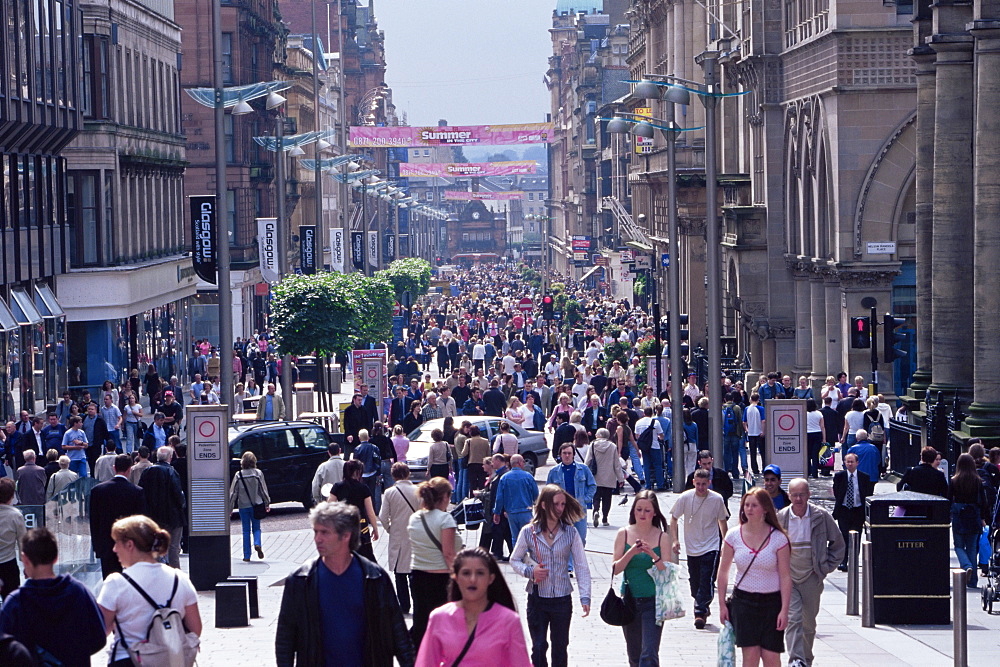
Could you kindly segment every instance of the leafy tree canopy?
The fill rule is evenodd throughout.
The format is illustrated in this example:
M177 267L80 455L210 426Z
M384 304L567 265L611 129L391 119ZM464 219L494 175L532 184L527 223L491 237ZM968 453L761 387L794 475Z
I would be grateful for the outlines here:
M375 275L382 275L390 283L395 299L399 300L404 292L409 291L414 299L427 293L430 287L431 271L431 263L419 258L405 258L394 261L384 270Z

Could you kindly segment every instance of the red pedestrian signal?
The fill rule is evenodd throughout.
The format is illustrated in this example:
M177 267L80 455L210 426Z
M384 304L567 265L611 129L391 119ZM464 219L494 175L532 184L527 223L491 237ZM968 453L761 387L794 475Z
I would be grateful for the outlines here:
M871 319L868 317L851 317L851 323L850 340L851 348L858 349L866 349L871 347Z
M542 304L543 318L548 320L553 319L554 303L553 297L549 295L542 296Z

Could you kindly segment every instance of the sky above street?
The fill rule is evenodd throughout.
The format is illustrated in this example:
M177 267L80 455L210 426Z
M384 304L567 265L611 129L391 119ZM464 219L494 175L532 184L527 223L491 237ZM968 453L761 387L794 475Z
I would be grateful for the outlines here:
M375 0L374 5L379 27L385 34L387 68L386 79L393 91L393 100L401 119L405 111L409 125L433 125L445 118L452 125L508 124L545 121L545 114L550 111L550 99L543 80L551 50L549 31L556 0Z

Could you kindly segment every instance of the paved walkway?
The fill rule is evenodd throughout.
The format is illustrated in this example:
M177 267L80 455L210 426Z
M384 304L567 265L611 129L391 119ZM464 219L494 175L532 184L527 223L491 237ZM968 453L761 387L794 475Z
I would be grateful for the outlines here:
M316 557L307 520L303 513L301 529L264 533L263 541L266 560L243 563L240 534L232 535L232 574L259 576L261 618L252 620L249 628L216 629L214 592L199 593L199 603L205 627L199 665L233 665L254 655L256 664L273 664L273 642L285 576L302 562ZM819 618L819 632L815 649L817 667L863 666L894 667L898 666L941 667L952 665L952 632L950 626L861 627L860 617L846 616L846 574L835 572L828 578ZM627 523L629 506L617 506L617 497L610 516L611 526L589 530L587 548L593 580L592 614L582 619L577 599L573 602L577 609L571 629L570 665L627 665L621 631L600 621L598 610L610 583L611 552L617 528ZM711 666L716 664L717 612L716 604L706 630L693 629L693 606L689 600L687 617L667 622L662 639L661 658L664 664ZM989 616L981 611L978 591L969 591L969 664L975 666L1000 664L1000 616ZM508 564L501 566L523 613L526 603L525 580L514 573ZM822 502L824 493L829 496L829 482L821 479L813 492ZM383 538L374 544L377 557L384 563L387 541ZM660 498L664 512L668 512L676 495L662 492ZM464 536L467 543L478 543L478 535L474 530ZM103 653L92 660L95 667L106 664ZM542 480L546 468L537 473Z

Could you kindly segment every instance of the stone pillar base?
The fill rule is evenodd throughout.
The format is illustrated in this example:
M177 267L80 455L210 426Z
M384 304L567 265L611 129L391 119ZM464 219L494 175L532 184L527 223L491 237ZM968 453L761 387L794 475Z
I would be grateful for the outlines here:
M973 389L971 385L956 385L936 382L932 382L928 387L925 394L925 400L928 404L936 402L938 393L942 392L946 401L949 405L957 393L964 409L967 409L973 398Z
M907 395L919 400L925 400L928 386L932 383L932 376L929 370L918 368L913 375L911 383L908 389Z
M971 437L981 437L987 445L1000 445L1000 404L979 402L972 403L968 409L969 417L964 421Z

